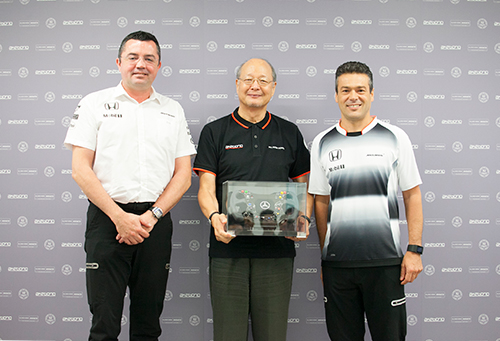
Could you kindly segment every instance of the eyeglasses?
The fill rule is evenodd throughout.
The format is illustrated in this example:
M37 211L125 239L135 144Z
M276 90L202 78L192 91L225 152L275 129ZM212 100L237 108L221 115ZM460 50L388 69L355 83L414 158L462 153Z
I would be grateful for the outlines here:
M249 78L245 79L238 79L241 81L245 84L247 85L251 85L256 81L260 86L264 87L272 83L272 81L270 81L262 79L252 79Z

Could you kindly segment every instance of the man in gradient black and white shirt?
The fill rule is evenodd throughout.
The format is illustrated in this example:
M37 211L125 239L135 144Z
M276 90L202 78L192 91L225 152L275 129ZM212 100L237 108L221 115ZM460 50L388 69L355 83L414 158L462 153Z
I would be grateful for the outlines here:
M404 130L381 121L370 115L371 102L374 98L372 74L368 66L359 62L346 62L336 70L336 100L341 112L341 119L338 124L322 132L314 139L311 152L311 169L309 193L315 195L315 214L322 252L322 265L327 327L331 340L362 341L365 333L364 320L365 314L372 339L388 341L404 340L406 335L406 313L404 285L414 281L423 268L421 263L423 218L420 188L421 180L410 141ZM402 191L408 227L409 243L406 254L401 252L397 193L399 187Z

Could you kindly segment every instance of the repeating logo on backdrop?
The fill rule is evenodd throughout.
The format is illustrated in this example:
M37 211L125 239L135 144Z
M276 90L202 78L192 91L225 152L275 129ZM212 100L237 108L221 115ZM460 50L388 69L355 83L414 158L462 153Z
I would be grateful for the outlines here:
M19 77L24 78L28 77L29 74L29 70L25 67L21 67L18 71L18 73Z
M25 153L28 149L29 147L27 143L28 142L22 141L18 144L18 149L21 153Z
M424 125L429 128L433 127L435 124L435 119L431 116L427 116L424 120Z
M451 70L451 74L453 78L459 78L462 74L462 72L460 68L458 67L453 67Z
M210 52L215 52L217 50L218 46L216 42L214 41L209 41L207 44L207 50Z
M351 50L356 53L360 52L362 49L362 44L358 41L356 41L351 44Z
M479 242L479 249L483 251L484 251L488 250L490 245L488 240L484 239Z
M489 176L490 172L488 167L484 166L479 169L479 175L483 178L485 178Z
M346 21L342 18L344 17L337 16L339 17L335 17L333 22L335 27L340 28L344 26L345 22Z
M49 239L47 239L44 243L44 248L49 251L52 251L55 247L55 242L53 240Z
M199 241L195 240L191 240L193 241L190 241L189 246L190 250L193 251L198 251L200 247L200 245Z
M432 53L434 50L434 45L430 42L425 42L423 48L424 52L428 53Z
M23 288L21 289L20 289L18 293L18 297L23 300L26 300L29 296L29 291L27 289Z
M44 175L47 177L53 177L55 174L55 169L51 166L47 166L44 170Z
M196 102L199 101L201 97L199 92L195 91L193 91L189 94L189 98L192 102Z
M51 314L47 314L45 318L45 322L50 325L54 324L56 322L56 318L55 315Z
M424 273L428 276L432 276L435 272L435 267L432 265L426 265L424 269Z
M452 218L452 226L456 228L458 228L462 226L463 222L462 218L458 216L456 216Z
M478 100L482 103L484 103L488 102L489 98L489 95L485 92L481 92L478 96Z
M317 73L317 69L313 66L309 66L306 70L306 72L307 76L312 77L316 76Z
M313 290L311 290L307 292L306 296L308 300L312 302L317 300L318 296L317 292Z
M482 18L481 18L477 21L477 25L479 29L486 29L488 25L488 23L486 19Z
M418 322L418 320L416 316L414 315L409 315L407 318L407 324L411 326L415 326Z
M463 146L461 142L457 141L452 144L452 149L455 153L459 153L463 150Z
M452 296L453 300L457 301L462 299L463 298L463 294L461 290L457 289L456 289L452 292Z
M425 201L430 203L435 201L436 197L434 193L430 191L428 192L426 192L424 196L425 197Z
M385 78L389 76L390 74L390 69L388 67L384 66L382 66L379 70L379 74L380 76Z
M95 67L91 67L89 71L89 75L94 78L98 77L100 74L100 69L98 67L94 66Z
M164 67L163 67L161 72L164 77L170 77L173 73L173 71L171 67L170 66L166 66Z
M66 264L62 266L61 273L62 271L63 275L68 276L72 273L72 269L71 265L67 264Z
M189 321L190 325L194 326L198 326L200 324L201 320L198 315L192 315L189 319Z
M271 27L273 24L273 18L269 16L265 16L262 20L262 23L264 27Z
M46 27L50 29L53 29L56 25L56 20L53 18L48 18L46 21Z
M199 17L195 16L194 16L190 18L189 22L190 26L194 27L198 27L201 23L201 21Z
M66 42L62 45L62 49L64 53L69 53L73 51L73 46L70 42Z
M17 223L19 227L23 227L22 228L27 226L28 224L28 220L25 216L21 216L17 219Z
M418 98L417 93L413 91L412 91L408 93L406 97L409 102L412 103L416 102Z
M54 93L52 92L47 92L44 97L46 102L50 103L54 102L54 101L56 97Z
M128 21L127 18L123 17L121 17L117 19L117 23L118 27L123 28L127 26L128 25Z
M280 41L282 42L279 42L278 46L278 50L281 52L287 52L289 50L289 46L288 42L284 41Z
M410 17L406 20L406 24L408 28L415 28L417 25L417 21L414 17Z
M62 193L61 196L62 201L66 203L70 202L72 199L72 194L68 191L66 191Z

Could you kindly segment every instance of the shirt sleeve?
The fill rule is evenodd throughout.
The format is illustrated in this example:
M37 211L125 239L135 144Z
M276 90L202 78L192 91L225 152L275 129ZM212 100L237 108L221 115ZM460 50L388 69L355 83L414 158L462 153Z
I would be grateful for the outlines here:
M196 154L196 149L194 146L194 142L188 125L185 116L184 112L182 108L179 103L179 111L181 118L179 125L177 140L178 142L175 156L176 158L184 156Z
M93 102L86 95L79 103L74 112L64 143L66 147L70 150L75 146L83 147L95 151L97 142L98 123L94 114L94 110L91 104Z
M422 184L422 180L421 179L416 161L411 142L407 134L402 130L398 129L394 132L396 132L398 140L399 155L398 158L397 172L399 181L399 186L402 191L408 190Z
M310 154L308 150L304 139L299 129L296 127L296 142L297 146L296 151L296 158L294 163L290 169L289 177L292 179L298 178L309 173L310 171Z
M329 195L331 190L324 168L321 164L321 158L319 146L320 136L317 136L313 141L311 152L311 172L309 178L309 188L308 192L311 194L324 195Z
M197 154L194 163L193 169L198 175L200 171L208 172L217 175L218 169L218 159L217 144L215 140L214 131L211 124L208 124L202 129L199 140Z

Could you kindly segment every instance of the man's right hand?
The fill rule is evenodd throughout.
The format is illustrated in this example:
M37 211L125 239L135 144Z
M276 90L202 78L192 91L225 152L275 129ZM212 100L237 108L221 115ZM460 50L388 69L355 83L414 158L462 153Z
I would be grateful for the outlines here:
M228 244L231 240L235 238L236 237L226 232L227 219L226 215L222 214L214 214L211 220L212 225L214 229L214 233L217 240L225 243Z
M143 242L145 238L149 238L149 234L141 223L140 216L131 213L123 212L114 222L118 233L116 239L121 243L125 243L128 245L135 245Z

